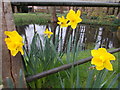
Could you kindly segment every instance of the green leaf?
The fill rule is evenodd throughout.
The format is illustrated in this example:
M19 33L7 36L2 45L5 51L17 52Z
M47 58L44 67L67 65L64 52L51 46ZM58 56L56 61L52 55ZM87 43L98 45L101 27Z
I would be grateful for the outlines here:
M105 82L104 79L101 80L104 81L101 85L100 88L102 88L112 77L116 72L115 70L107 79ZM108 70L107 69L105 75L104 73L104 77L105 79L107 72L108 74Z
M94 70L89 70L88 78L87 79L86 84L86 88L91 88L92 87L92 83L94 72Z
M118 74L112 79L110 83L107 87L108 88L112 88L120 76L120 73Z
M76 88L80 88L81 87L80 84L80 77L79 72L80 74L79 69L77 66L77 73L76 84Z
M98 72L97 75L92 88L99 88L101 84L101 79L103 75L105 69L100 71L99 70L99 74Z
M58 75L60 82L62 88L65 88L64 83L62 80L62 79L59 72L58 71Z
M23 88L24 81L23 78L23 74L22 69L20 69L19 76L19 87L17 88Z

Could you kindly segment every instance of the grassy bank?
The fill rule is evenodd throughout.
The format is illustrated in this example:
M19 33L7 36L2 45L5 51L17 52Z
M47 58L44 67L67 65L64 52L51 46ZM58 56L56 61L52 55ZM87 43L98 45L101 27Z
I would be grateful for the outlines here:
M15 24L17 25L21 25L36 24L45 24L49 22L51 22L51 14L41 13L15 13L14 16ZM83 14L82 17L83 21L80 23L87 24L92 24L105 25L116 26L120 25L120 21L115 18L117 17L113 16L109 15L110 16L102 17L97 16L99 17L93 16L89 17L85 15L87 14ZM61 15L65 16L65 14L61 14L57 13L57 16L63 16Z
M22 25L35 24L44 24L49 22L51 17L51 15L50 14L36 13L15 13L14 16L14 20L16 25Z

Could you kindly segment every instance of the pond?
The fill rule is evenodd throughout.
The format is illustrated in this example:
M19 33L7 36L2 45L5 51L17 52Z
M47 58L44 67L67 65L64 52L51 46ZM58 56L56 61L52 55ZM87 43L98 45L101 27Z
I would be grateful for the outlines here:
M26 40L26 46L28 49L28 50L30 49L30 45L32 41L33 37L36 32L39 34L42 41L43 46L44 44L44 39L45 37L43 32L47 29L45 28L47 28L54 33L53 37L52 35L53 43L55 43L55 39L57 35L59 38L59 39L63 39L60 41L62 41L58 46L58 50L60 50L60 49L64 51L67 45L67 43L66 45L67 40L70 36L71 34L72 39L72 43L74 43L76 38L77 43L79 43L79 48L80 46L81 50L92 49L96 49L102 47L104 47L108 49L109 48L116 48L120 47L120 38L118 34L117 28L116 27L106 26L91 25L83 24L79 24L75 30L73 30L69 27L65 28L67 27L61 29L60 26L59 26L55 23L50 23L46 25L33 24L21 26L16 26L17 30L22 37ZM59 45L62 45L62 48L60 48L61 46Z

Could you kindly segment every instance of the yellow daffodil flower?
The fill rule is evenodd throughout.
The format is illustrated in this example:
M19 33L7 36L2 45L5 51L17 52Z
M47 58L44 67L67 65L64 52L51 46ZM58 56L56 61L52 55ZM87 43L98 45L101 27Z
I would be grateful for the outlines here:
M74 10L73 12L72 8L67 15L66 17L70 22L69 21L68 25L71 25L72 29L75 29L78 23L82 21L81 17L80 19L81 11L79 10L78 9L76 14Z
M8 38L5 38L5 41L9 50L10 50L12 56L14 56L20 51L23 56L24 53L22 48L24 44L23 43L23 38L16 32L18 31L7 31L3 32L6 33L4 34L8 36Z
M60 17L58 17L59 22L56 22L60 25L61 29L63 27L67 27L68 26L67 21L68 23L68 20L64 18L64 16Z
M115 60L116 59L115 56L107 52L108 51L104 48L100 48L97 50L91 50L91 53L93 57L91 61L91 65L92 64L96 65L96 69L99 70L101 70L105 68L111 71L113 70L112 63L111 65L110 60Z
M51 32L50 32L47 28L45 32L44 30L44 34L49 37L47 38L50 38L53 33Z

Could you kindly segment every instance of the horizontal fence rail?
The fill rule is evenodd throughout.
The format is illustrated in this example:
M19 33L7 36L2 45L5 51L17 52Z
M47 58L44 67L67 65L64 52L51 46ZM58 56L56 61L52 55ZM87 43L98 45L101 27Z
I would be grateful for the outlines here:
M50 70L42 72L43 73L39 73L35 75L26 77L26 81L29 82L33 81L34 80L42 78L55 73L68 69L72 67L72 66L76 66L87 62L91 60L93 58L91 57L87 57L89 58L82 59L73 63L63 65L59 67L54 68ZM120 51L120 48L116 49L112 50L114 51L109 51L109 53L115 53Z
M75 2L77 1L74 1L70 2L72 1L60 2L47 2L43 1L45 2L12 2L10 3L14 6L77 6L90 7L120 7L120 3L118 2L115 3L111 2L100 2L94 1L96 2L83 1L79 1Z

